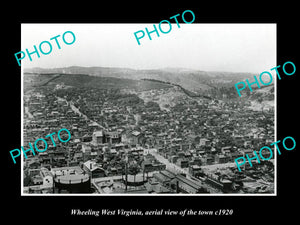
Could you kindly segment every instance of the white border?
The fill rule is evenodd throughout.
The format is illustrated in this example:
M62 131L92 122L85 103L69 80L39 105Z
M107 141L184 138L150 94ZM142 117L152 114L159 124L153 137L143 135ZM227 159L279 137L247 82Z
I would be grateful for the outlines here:
M44 196L42 197L51 196L95 196L99 197L104 196L109 196L113 197L122 196L146 196L150 197L155 196L168 196L172 197L177 196L194 197L209 196L213 197L214 196L220 196L224 197L231 196L258 196L256 197L263 196L277 196L277 153L274 145L274 160L275 164L274 175L274 193L252 194L243 194L231 193L225 194L227 193L219 194L220 193L212 194L93 194L64 194L33 194L23 193L23 184L24 186L23 179L23 154L21 154L21 170L20 168L21 176L21 196ZM23 61L21 64L21 143L23 147L23 120L24 112L23 99L24 95L23 91ZM275 108L274 112L274 116L275 142L277 139L277 94L276 96L277 90L277 80L275 75L275 79L274 86L275 86L274 93L275 99L274 108ZM261 23L264 24L276 24L276 64L277 65L277 36L278 28L277 23ZM21 49L23 49L22 32L22 22L21 25ZM239 23L223 23L226 24L241 24ZM247 24L257 24L255 23L244 23ZM207 24L205 23L196 23L199 24ZM219 24L217 23L208 23L211 24ZM75 23L67 23L70 24L77 24ZM84 22L79 24L85 24ZM46 24L51 24L50 22ZM89 24L91 23L86 23Z

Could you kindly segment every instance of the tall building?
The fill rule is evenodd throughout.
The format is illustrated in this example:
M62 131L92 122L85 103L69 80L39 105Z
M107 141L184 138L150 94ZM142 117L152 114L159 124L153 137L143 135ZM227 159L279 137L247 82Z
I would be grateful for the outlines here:
M95 131L92 136L92 142L95 144L102 144L104 142L104 138L103 131Z

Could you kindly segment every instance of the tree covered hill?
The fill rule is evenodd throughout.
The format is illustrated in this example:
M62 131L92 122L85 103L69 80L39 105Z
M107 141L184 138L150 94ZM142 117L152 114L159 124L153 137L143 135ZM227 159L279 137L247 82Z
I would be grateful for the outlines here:
M190 69L174 68L155 69L147 70L142 69L138 70L127 68L105 67L85 67L74 66L70 67L60 68L55 68L49 69L39 68L25 69L25 72L43 74L55 73L66 74L83 74L90 75L96 77L109 77L136 80L146 79L150 80L152 79L179 85L186 90L191 92L200 94L204 92L215 88L226 87L233 87L235 83L242 81L249 77L253 77L253 74L247 73L216 72L212 71L203 71Z

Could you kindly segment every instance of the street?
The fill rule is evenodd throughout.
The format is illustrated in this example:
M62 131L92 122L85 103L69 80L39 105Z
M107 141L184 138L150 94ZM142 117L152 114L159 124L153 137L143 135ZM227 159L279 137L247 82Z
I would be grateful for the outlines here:
M148 153L152 155L160 162L166 165L166 169L176 174L181 173L186 174L188 178L189 177L188 168L184 169L178 166L177 165L170 162L165 158L157 153L157 149L153 148L151 149L149 149Z

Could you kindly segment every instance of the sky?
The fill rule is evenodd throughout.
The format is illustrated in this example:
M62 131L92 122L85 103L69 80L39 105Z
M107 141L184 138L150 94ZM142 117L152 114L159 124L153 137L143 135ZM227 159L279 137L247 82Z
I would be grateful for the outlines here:
M185 68L206 71L245 72L260 73L276 66L276 24L204 24L196 23L186 24L179 21L180 28L173 22L171 32L164 34L158 30L158 23L155 23L159 33L159 38L155 32L151 34L152 40L148 38L145 28L147 27L149 31L153 30L153 24L144 24L140 23L132 24L50 24L21 24L21 52L26 49L30 52L34 51L34 44L38 49L41 42L48 41L52 44L52 52L47 55L40 54L40 58L35 54L31 55L32 61L26 56L21 62L23 68L39 67L44 68L56 68L74 66L122 67L136 69ZM72 45L66 45L62 39L62 35L67 31L72 31L77 39ZM140 40L141 46L137 43L134 33L142 29L146 35ZM62 49L58 49L55 40L49 40L56 35ZM169 25L165 22L162 27L165 32L169 29ZM43 51L47 51L48 45L43 43ZM71 41L72 37L67 33L66 40Z

